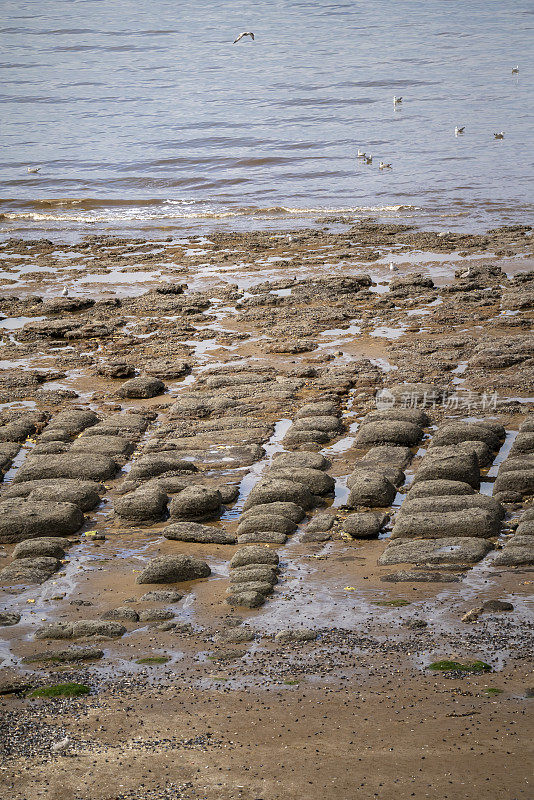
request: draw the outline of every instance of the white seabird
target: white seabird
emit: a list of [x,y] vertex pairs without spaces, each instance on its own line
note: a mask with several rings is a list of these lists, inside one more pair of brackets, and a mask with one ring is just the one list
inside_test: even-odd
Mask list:
[[63,288],[62,295],[63,297],[67,297],[69,295],[69,291],[67,287],[65,285]]
[[398,267],[392,262],[390,262],[389,266],[389,270],[393,272],[394,271],[398,271]]
[[517,64],[516,66],[512,68],[512,74],[515,74],[519,73],[519,67]]
[[403,99],[402,95],[401,97],[394,96],[393,101],[394,105],[397,105],[402,103]]
[[61,753],[66,751],[70,744],[70,738],[66,735],[65,738],[57,742],[52,744],[50,750],[54,753]]
[[364,158],[364,160],[366,164],[371,164],[373,160],[372,154],[371,156],[370,156],[365,155]]
[[255,37],[253,32],[242,32],[233,42],[234,44],[240,41],[243,37],[250,36],[253,41]]
[[500,131],[502,132],[494,133],[494,138],[498,140],[500,140],[504,139],[504,132]]
[[461,127],[456,126],[455,129],[455,136],[457,136],[463,134],[465,130],[465,126]]
[[386,169],[390,169],[392,168],[392,164],[391,163],[387,163],[380,161],[379,165],[379,169],[381,170]]
[[38,173],[40,172],[41,167],[32,167],[28,166],[27,168],[27,172],[31,174]]
[[366,156],[365,152],[358,148],[357,155],[358,158],[365,158]]

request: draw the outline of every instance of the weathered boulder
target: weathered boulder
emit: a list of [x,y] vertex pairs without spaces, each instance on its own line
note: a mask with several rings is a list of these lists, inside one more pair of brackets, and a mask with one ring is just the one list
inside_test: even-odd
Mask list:
[[126,628],[117,622],[100,620],[80,620],[72,623],[72,638],[76,638],[98,636],[113,638],[121,637],[126,632]]
[[45,581],[60,568],[61,563],[58,559],[50,557],[32,557],[17,559],[7,566],[0,570],[0,582],[9,584],[26,583],[35,583],[39,584]]
[[478,562],[493,548],[492,542],[486,539],[467,537],[463,538],[453,537],[446,537],[429,540],[392,539],[378,561],[381,566],[400,563],[431,564],[469,564]]
[[256,581],[250,580],[252,581],[238,583],[230,586],[226,591],[226,596],[234,596],[236,593],[255,592],[259,593],[265,596],[273,592],[273,586],[270,582]]
[[435,446],[433,442],[428,451],[428,455],[433,458],[438,457],[455,456],[459,454],[464,454],[468,455],[475,454],[480,467],[487,466],[493,462],[495,455],[485,442],[479,441],[465,441],[452,445]]
[[168,620],[173,619],[175,615],[172,611],[164,609],[148,609],[139,613],[139,622],[162,622]]
[[297,413],[295,418],[297,419],[314,417],[333,416],[339,416],[339,407],[338,403],[332,400],[311,402],[304,405]]
[[145,455],[140,457],[134,464],[131,469],[128,478],[133,481],[138,480],[148,479],[170,473],[186,473],[197,472],[197,469],[192,462],[182,459],[179,453],[165,452],[152,455]]
[[467,508],[469,509],[445,512],[423,512],[398,515],[392,533],[392,538],[421,538],[432,539],[450,537],[473,537],[490,538],[498,535],[500,530],[500,521],[494,513],[481,508]]
[[319,449],[321,445],[327,444],[330,438],[329,434],[323,431],[315,430],[293,430],[293,428],[288,431],[288,432],[282,441],[286,447],[297,447],[305,445],[312,445]]
[[56,455],[45,455],[29,457],[15,476],[13,483],[21,483],[27,481],[56,478],[61,479],[65,478],[98,481],[106,480],[114,476],[118,469],[118,464],[111,458],[103,454],[75,453],[70,452]]
[[264,515],[269,515],[282,516],[287,518],[293,522],[298,523],[304,519],[305,514],[301,506],[291,502],[273,502],[253,506],[248,510],[243,512],[240,518],[240,522],[253,516]]
[[238,535],[255,531],[275,531],[279,533],[288,534],[292,533],[296,528],[296,524],[286,516],[271,514],[260,513],[254,514],[249,514],[240,520],[237,530]]
[[314,501],[312,494],[303,484],[285,479],[277,478],[264,478],[251,491],[244,505],[244,510],[247,510],[253,506],[267,503],[280,502],[290,502],[298,505],[305,509],[309,509],[313,507]]
[[141,375],[126,381],[118,390],[118,393],[121,397],[133,399],[145,399],[153,397],[163,393],[166,389],[165,385],[160,379],[146,375]]
[[441,426],[435,433],[433,437],[433,446],[454,445],[467,441],[479,441],[483,442],[492,450],[498,450],[501,442],[500,438],[490,426],[486,425],[482,422],[474,423],[476,422],[451,421]]
[[412,485],[408,493],[408,498],[411,500],[416,498],[457,495],[470,495],[474,494],[474,489],[470,484],[459,481],[440,479],[442,480],[426,480]]
[[141,584],[160,583],[171,583],[194,580],[206,577],[211,574],[211,570],[207,563],[195,557],[182,555],[168,555],[154,558],[141,572],[137,578],[137,583]]
[[172,518],[189,519],[203,519],[220,513],[222,504],[222,499],[218,490],[200,485],[193,485],[186,488],[181,492],[173,497],[170,506],[170,514]]
[[127,607],[117,607],[106,612],[102,615],[102,619],[107,620],[116,620],[134,622],[139,621],[139,614],[134,609]]
[[90,410],[73,409],[61,412],[54,416],[47,427],[47,433],[54,429],[58,429],[65,432],[70,436],[74,436],[80,433],[85,429],[96,424],[99,420],[98,414]]
[[331,462],[323,455],[319,453],[309,452],[281,452],[274,455],[272,459],[271,466],[276,469],[284,469],[305,468],[317,470],[325,470],[331,466]]
[[109,435],[83,435],[73,441],[69,452],[80,453],[99,453],[114,457],[128,457],[134,450],[134,444],[127,439],[119,436]]
[[371,412],[365,416],[364,423],[380,421],[401,421],[408,422],[421,428],[425,428],[430,424],[430,420],[428,416],[422,409],[394,407],[388,409],[378,410]]
[[269,564],[277,566],[279,562],[279,558],[277,553],[267,547],[257,546],[252,545],[241,548],[235,553],[230,562],[230,569],[241,567],[245,567],[252,564],[256,565],[261,564]]
[[248,583],[254,581],[266,582],[275,585],[278,581],[275,566],[266,564],[253,564],[246,567],[237,568],[230,570],[230,584],[235,584]]
[[0,611],[0,627],[16,625],[21,620],[21,615],[17,613],[4,611]]
[[83,511],[91,510],[100,504],[101,499],[100,494],[104,492],[104,487],[97,482],[72,479],[42,479],[40,480],[26,481],[20,484],[14,484],[4,491],[2,498],[9,499],[19,497],[25,497],[32,501],[68,502],[78,506]]
[[163,531],[163,536],[169,540],[173,540],[191,542],[209,544],[235,544],[237,540],[236,535],[229,533],[222,529],[193,522],[179,522],[167,526]]
[[251,608],[256,608],[262,605],[265,601],[265,594],[257,591],[245,591],[241,592],[234,592],[226,597],[226,602],[232,606],[241,606]]
[[344,521],[342,527],[342,531],[353,538],[362,539],[376,538],[384,521],[384,517],[380,517],[370,512],[363,512],[349,515]]
[[396,445],[380,445],[370,448],[365,456],[365,462],[376,462],[382,465],[387,464],[402,469],[409,464],[413,457],[413,454],[409,447]]
[[466,454],[459,453],[456,455],[439,455],[433,456],[431,450],[429,450],[416,473],[413,483],[419,483],[423,481],[444,479],[464,482],[469,484],[474,488],[478,488],[480,484],[480,472],[477,458],[474,453]]
[[322,512],[324,513],[319,513],[312,517],[306,527],[306,534],[329,531],[332,527],[336,517],[330,513]]
[[355,440],[355,444],[362,447],[368,445],[372,445],[386,443],[393,443],[404,446],[411,447],[418,443],[423,438],[423,430],[418,426],[410,422],[397,420],[383,420],[385,421],[368,422],[364,422],[357,432]]
[[169,498],[167,494],[158,486],[145,484],[134,491],[120,497],[115,498],[114,503],[114,510],[117,515],[123,519],[133,522],[150,522],[162,519],[166,511]]
[[62,559],[65,555],[65,551],[71,544],[68,539],[56,537],[41,537],[19,542],[15,547],[12,554],[14,559],[42,557],[49,557],[58,559]]
[[13,498],[0,502],[0,543],[14,543],[29,539],[48,535],[57,536],[63,535],[68,536],[73,534],[82,526],[84,519],[83,514],[79,508],[71,503],[60,503]]
[[287,540],[287,535],[273,531],[263,531],[259,530],[257,531],[249,532],[238,535],[237,541],[240,545],[252,543],[261,543],[284,544]]
[[348,507],[353,508],[358,506],[375,507],[385,507],[390,505],[393,501],[396,495],[396,487],[382,474],[371,470],[358,468],[352,473],[347,481],[350,491],[349,497],[347,503]]
[[482,494],[475,493],[468,495],[456,495],[425,497],[415,497],[409,493],[407,498],[402,505],[398,513],[398,517],[414,513],[425,512],[440,512],[461,511],[472,508],[479,508],[484,509],[493,514],[497,520],[503,519],[505,515],[504,509],[500,503],[492,497]]

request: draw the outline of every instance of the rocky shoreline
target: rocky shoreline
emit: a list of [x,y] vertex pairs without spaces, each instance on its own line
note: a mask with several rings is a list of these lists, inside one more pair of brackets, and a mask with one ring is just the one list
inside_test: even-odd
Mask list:
[[[506,787],[510,797],[528,797],[527,714],[531,701],[534,450],[533,245],[529,226],[511,226],[472,236],[336,217],[323,219],[320,231],[229,233],[154,241],[89,236],[76,245],[11,239],[1,245],[0,459],[4,477],[0,499],[0,688],[3,710],[0,745],[10,797],[17,799],[221,798],[366,797],[494,797]],[[59,684],[84,687],[85,697],[49,696]],[[443,719],[468,729],[452,741]],[[71,737],[63,755],[50,749],[64,735]],[[418,726],[401,735],[400,718]],[[431,740],[437,750],[420,754]],[[313,759],[312,781],[305,767]]]

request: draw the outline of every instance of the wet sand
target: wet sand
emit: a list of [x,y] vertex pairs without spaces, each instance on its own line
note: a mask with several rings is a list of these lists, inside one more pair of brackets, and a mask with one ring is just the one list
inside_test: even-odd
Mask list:
[[[146,421],[143,431],[125,434],[129,449],[117,457],[120,471],[102,481],[100,506],[88,511],[58,570],[40,584],[0,580],[0,609],[22,615],[17,625],[1,627],[3,781],[13,799],[219,798],[368,797],[529,797],[533,563],[494,567],[533,495],[501,497],[506,516],[489,554],[476,563],[434,565],[432,580],[383,580],[399,568],[376,563],[389,545],[392,527],[437,430],[449,420],[479,419],[502,423],[507,434],[481,469],[481,493],[491,497],[495,480],[532,408],[532,242],[529,229],[517,227],[475,236],[427,233],[396,226],[331,219],[323,230],[217,235],[164,242],[90,237],[78,245],[10,240],[0,249],[2,264],[0,405],[6,426],[23,410],[43,412],[43,418],[4,471],[7,491],[36,448],[51,456],[75,449],[79,435],[45,441],[57,415],[69,408],[95,411],[104,426],[117,414]],[[178,494],[169,493],[170,508],[144,519],[122,519],[113,508],[140,485],[128,475],[147,455],[177,452],[201,471],[181,475],[184,485],[237,491],[204,524],[235,537],[249,493],[279,452],[322,452],[335,482],[283,544],[269,546],[280,555],[278,582],[262,607],[229,606],[226,599],[235,544],[201,544],[162,538]],[[365,417],[376,409],[375,393],[408,382],[445,388],[462,402],[426,406],[430,417],[392,502],[372,509],[386,516],[375,539],[358,539],[344,533],[345,520],[353,513],[347,479],[366,453],[356,437]],[[75,646],[101,648],[104,657],[75,664],[42,661],[43,655],[71,648],[71,640],[35,639],[36,630],[51,623],[96,620],[115,608],[163,610],[174,613],[169,621],[120,620],[127,632],[115,639],[91,636],[73,641]],[[168,585],[136,583],[136,578],[153,556],[194,555],[210,564],[210,578]],[[340,424],[327,438],[288,447],[287,438],[305,404],[336,401]],[[163,380],[164,390],[144,399],[120,396],[127,369]],[[80,699],[31,699],[30,689],[68,681],[87,684],[92,694]],[[433,672],[427,666],[442,659],[488,663],[491,673]],[[465,612],[495,598],[513,603],[513,611],[481,614],[473,623],[461,622]],[[335,518],[321,542],[303,539],[310,521],[326,511]],[[140,601],[147,590],[171,588],[185,594],[176,604]],[[309,641],[274,639],[284,629],[316,635]],[[0,544],[0,567],[12,563],[14,541]],[[52,754],[49,746],[67,733],[71,741],[65,754]],[[166,663],[136,664],[145,656],[163,657]]]

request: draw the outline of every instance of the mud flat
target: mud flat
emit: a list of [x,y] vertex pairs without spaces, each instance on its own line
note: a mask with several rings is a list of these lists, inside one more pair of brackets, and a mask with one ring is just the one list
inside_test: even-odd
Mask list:
[[[0,663],[2,779],[12,800],[162,798],[212,799],[402,797],[463,798],[530,797],[532,602],[534,559],[534,338],[532,334],[534,278],[531,228],[516,225],[473,236],[326,217],[322,229],[153,240],[87,237],[75,245],[11,239],[1,245],[0,356]],[[53,745],[68,735],[68,743],[57,753]]]

